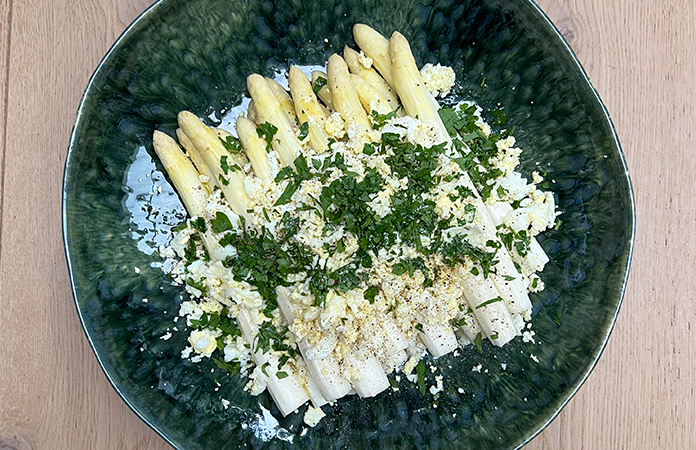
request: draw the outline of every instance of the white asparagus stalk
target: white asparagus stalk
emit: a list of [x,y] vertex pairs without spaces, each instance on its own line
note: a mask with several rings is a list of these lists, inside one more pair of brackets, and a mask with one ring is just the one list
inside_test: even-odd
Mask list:
[[[518,263],[524,275],[528,277],[534,273],[542,271],[549,259],[545,252],[534,236],[530,237],[530,243],[526,256],[520,255],[515,247],[512,248],[511,255],[513,260]],[[505,202],[497,202],[492,205],[487,205],[488,210],[496,228],[504,223],[504,220],[507,215],[513,212],[512,206]]]
[[351,384],[359,396],[363,398],[373,397],[387,389],[390,384],[383,368],[378,359],[373,356],[362,359],[353,354],[347,354],[344,359],[344,365],[351,378]]
[[160,160],[163,164],[186,209],[192,217],[205,217],[205,208],[207,204],[209,195],[208,191],[200,180],[199,173],[191,162],[181,150],[173,138],[162,132],[158,131],[154,131],[153,136],[153,146]]
[[458,269],[461,288],[468,305],[472,310],[485,335],[495,345],[502,346],[518,335],[517,331],[510,314],[500,296],[499,292],[490,277],[485,277],[480,273],[475,276],[460,267]]
[[266,140],[258,136],[256,125],[249,119],[239,116],[236,122],[236,128],[241,144],[244,149],[247,156],[251,162],[252,168],[257,177],[266,182],[274,178],[272,170],[270,166],[266,150],[267,144]]
[[435,324],[430,325],[424,324],[422,326],[423,331],[419,332],[419,336],[430,352],[433,358],[438,358],[451,352],[458,347],[458,342],[456,336],[451,328],[447,325]]
[[312,85],[314,90],[322,78],[325,84],[316,92],[317,97],[325,104],[329,111],[326,115],[327,117],[332,113],[330,112],[336,110],[334,106],[331,93],[330,88],[328,84],[328,76],[325,72],[321,71],[312,71]]
[[309,144],[312,149],[319,153],[328,149],[328,135],[325,130],[324,125],[327,117],[318,102],[317,98],[312,89],[311,83],[305,74],[295,66],[291,66],[289,72],[288,81],[297,117],[301,125],[307,122]]
[[311,375],[307,366],[302,358],[298,358],[298,364],[302,369],[305,376],[305,386],[310,397],[311,402],[315,408],[319,408],[324,405],[329,403],[329,400],[326,399]]
[[[412,117],[416,117],[435,128],[440,136],[451,143],[451,139],[437,111],[438,107],[437,103],[425,86],[416,65],[407,40],[399,33],[395,31],[389,42],[389,48],[392,65],[392,72],[397,92],[408,115]],[[499,263],[491,277],[510,312],[515,313],[521,312],[531,308],[531,304],[525,287],[516,270],[509,254],[500,241],[496,234],[495,226],[485,205],[477,193],[473,203],[476,209],[477,222],[482,229],[487,240],[491,240],[500,245],[498,252]],[[462,183],[474,192],[478,192],[466,173],[462,178]]]
[[392,110],[398,110],[400,106],[396,92],[373,68],[366,68],[359,62],[359,53],[351,48],[346,46],[343,55],[350,72],[358,76],[379,93],[381,97],[385,99],[389,104]]
[[293,166],[295,158],[301,154],[301,144],[295,135],[294,131],[266,79],[258,74],[252,74],[247,79],[247,88],[254,102],[258,117],[257,123],[260,125],[264,123],[269,123],[275,126],[277,130],[272,142],[272,147],[276,151],[283,166]]
[[[405,335],[397,325],[391,316],[387,315],[380,315],[377,320],[374,316],[369,324],[364,325],[363,331],[373,335],[373,349],[378,358],[383,362],[384,370],[389,372],[403,363],[408,357],[405,351],[409,347],[409,342]],[[359,320],[363,320],[369,318],[364,311],[368,302],[364,296],[364,291],[360,289],[356,289],[346,292],[345,297],[346,303],[355,317]]]
[[240,217],[246,217],[248,208],[254,203],[246,192],[244,184],[245,174],[243,170],[231,169],[224,173],[221,163],[224,156],[233,164],[236,160],[235,156],[226,150],[215,133],[207,127],[193,114],[187,111],[181,111],[178,116],[179,124],[182,130],[190,139],[193,144],[199,151],[205,162],[215,175],[214,181],[224,194],[233,211]]
[[533,308],[527,292],[527,286],[522,275],[517,270],[511,258],[510,254],[501,242],[501,248],[498,249],[498,263],[495,267],[495,272],[489,275],[492,279],[504,300],[504,302],[511,314],[520,313]]
[[[219,128],[212,128],[211,130],[221,139],[227,142],[228,138],[230,138],[236,141],[239,141],[237,137],[236,137],[226,130]],[[250,162],[244,152],[240,152],[238,153],[231,153],[233,161],[242,167]]]
[[416,117],[425,123],[433,127],[443,141],[451,142],[451,139],[438,113],[439,106],[430,92],[428,91],[417,67],[408,42],[404,36],[395,31],[389,42],[389,48],[392,65],[393,84],[407,114],[412,117]]
[[178,127],[176,131],[178,140],[181,145],[186,151],[188,155],[193,162],[200,174],[208,178],[208,182],[202,181],[203,185],[207,188],[209,194],[213,193],[213,186],[215,185],[213,172],[204,161],[202,156],[185,133]]
[[332,114],[332,111],[323,104],[321,102],[319,105],[322,110],[327,118]]
[[401,366],[408,358],[408,354],[406,350],[408,347],[408,341],[406,337],[391,318],[385,317],[379,324],[384,334],[383,343],[385,347],[386,361],[386,369],[389,370]]
[[247,110],[246,117],[250,120],[258,124],[258,115],[255,104],[253,100],[251,100],[248,105]]
[[[331,356],[321,359],[312,360],[307,358],[306,354],[311,350],[309,345],[306,340],[300,340],[297,344],[302,354],[309,373],[326,400],[330,402],[345,396],[352,389],[350,384],[346,379],[341,376],[340,369],[337,361]],[[295,318],[294,308],[290,302],[288,289],[279,285],[276,290],[279,307],[286,320],[290,324],[294,323]]]
[[[252,357],[256,365],[261,368],[266,378],[267,389],[283,416],[287,416],[309,400],[309,396],[297,372],[291,363],[287,362],[282,368],[278,368],[280,358],[271,352],[264,353],[262,349],[254,349],[256,338],[258,334],[258,325],[253,321],[249,312],[244,308],[240,308],[237,317],[237,322],[244,338],[252,349]],[[282,379],[277,375],[282,371],[286,376]]]
[[394,111],[388,101],[380,95],[380,93],[359,76],[351,73],[351,80],[361,103],[365,111],[370,115],[374,111],[379,114],[385,115],[394,112]]
[[281,108],[285,114],[288,121],[295,131],[299,128],[298,119],[295,112],[295,108],[292,99],[286,90],[276,81],[270,78],[266,77],[269,86],[278,100],[281,106]]
[[388,84],[395,87],[393,75],[392,64],[389,52],[389,41],[377,31],[366,25],[362,24],[355,24],[353,27],[353,35],[356,42],[363,52],[373,60],[373,64]]
[[334,107],[340,114],[346,123],[346,130],[351,126],[357,125],[368,129],[372,129],[370,121],[360,102],[358,95],[351,80],[347,65],[341,56],[334,54],[329,58],[327,66],[328,84],[330,88]]
[[[532,308],[524,279],[518,271],[514,264],[510,254],[498,236],[496,226],[488,209],[480,197],[477,195],[472,201],[476,211],[474,221],[481,230],[486,241],[494,241],[498,247],[497,254],[498,263],[494,266],[494,270],[489,275],[499,292],[511,314],[521,313]],[[473,192],[477,192],[467,173],[461,179],[463,184]],[[448,230],[449,233],[455,233],[467,227],[458,227]]]
[[456,331],[461,333],[469,342],[473,343],[477,335],[483,331],[471,308],[470,308],[466,298],[461,298],[461,304],[465,310],[457,316],[457,320],[460,325]]
[[[449,324],[427,324],[425,320],[421,320],[421,326],[419,332],[419,337],[426,346],[434,358],[438,358],[451,352],[458,347],[457,338]],[[426,290],[421,294],[420,301],[421,304],[431,304],[436,302],[431,293]]]
[[[206,217],[206,207],[210,193],[200,180],[200,173],[171,137],[159,131],[154,131],[153,136],[153,147],[169,176],[187,211],[191,217]],[[205,233],[200,233],[204,245],[210,255],[216,255],[221,248],[218,241],[209,227]]]

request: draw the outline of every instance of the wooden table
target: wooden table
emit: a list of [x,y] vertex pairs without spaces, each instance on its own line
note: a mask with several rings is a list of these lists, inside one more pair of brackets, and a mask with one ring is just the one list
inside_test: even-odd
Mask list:
[[[569,41],[609,110],[624,148],[635,189],[638,224],[632,270],[622,310],[606,351],[587,382],[554,422],[525,448],[532,449],[688,449],[696,447],[696,307],[696,144],[696,3],[692,0],[538,0],[540,4]],[[70,291],[61,234],[61,184],[68,141],[80,97],[94,68],[120,33],[150,2],[146,0],[0,0],[0,176],[1,180],[0,309],[0,449],[165,449],[167,444],[135,416],[111,388],[81,330]]]

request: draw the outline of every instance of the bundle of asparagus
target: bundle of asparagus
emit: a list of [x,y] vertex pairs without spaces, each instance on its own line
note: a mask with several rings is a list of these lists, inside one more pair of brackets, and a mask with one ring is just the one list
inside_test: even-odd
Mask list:
[[[191,217],[207,224],[195,229],[210,260],[224,264],[233,279],[243,280],[263,294],[265,304],[248,306],[238,299],[222,299],[234,318],[273,399],[284,416],[310,400],[316,408],[354,392],[363,397],[375,396],[390,386],[386,375],[424,345],[435,358],[452,352],[459,344],[455,331],[468,343],[484,338],[501,347],[520,333],[520,317],[530,314],[529,280],[549,260],[531,234],[522,252],[500,236],[513,209],[506,201],[485,201],[468,172],[451,162],[467,155],[471,150],[458,133],[444,126],[437,102],[423,81],[406,38],[396,31],[388,40],[367,25],[357,24],[352,31],[361,53],[346,47],[343,54],[329,57],[326,72],[313,72],[311,81],[297,66],[289,68],[289,93],[275,81],[254,73],[246,79],[251,100],[246,116],[236,118],[236,137],[210,128],[189,111],[179,113],[177,136],[184,153],[174,139],[157,130],[153,136],[154,148]],[[416,203],[425,198],[424,214],[440,214],[427,233],[413,238],[378,228],[392,217],[388,212],[397,206],[394,194],[422,182],[427,190],[409,198]],[[267,260],[244,265],[245,246],[257,241],[264,243],[256,250],[272,252],[270,270],[284,271],[284,277],[252,276]],[[409,172],[409,166],[396,166],[398,158],[420,164],[425,153],[434,161],[424,173],[427,182],[395,175]],[[400,134],[406,119],[433,142],[429,149],[419,144],[405,147],[407,136]],[[471,218],[457,221],[433,200],[444,194]],[[267,336],[268,324],[292,332],[273,336],[278,347],[259,345]],[[212,281],[200,276],[192,284],[200,295]],[[232,213],[224,214],[213,206],[223,198]],[[355,203],[358,199],[381,212],[365,216],[366,206]],[[360,235],[367,229],[384,231],[384,237]],[[347,190],[359,193],[346,202],[341,195]],[[475,231],[478,244],[466,241]],[[336,142],[342,126],[344,143]],[[415,154],[398,156],[406,148]],[[318,238],[322,245],[309,244]],[[372,238],[383,244],[371,245]]]

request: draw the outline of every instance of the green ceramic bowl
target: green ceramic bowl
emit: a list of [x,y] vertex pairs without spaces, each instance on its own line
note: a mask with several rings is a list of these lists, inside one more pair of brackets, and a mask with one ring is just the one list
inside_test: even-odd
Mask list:
[[[633,242],[634,222],[633,197],[624,159],[608,114],[566,42],[535,4],[527,0],[356,0],[352,1],[162,0],[143,13],[114,45],[91,78],[78,112],[67,159],[64,183],[64,239],[77,309],[87,336],[107,377],[131,409],[177,449],[273,448],[335,448],[411,448],[506,449],[521,447],[547,425],[585,380],[601,354],[613,326],[625,286]],[[242,390],[245,381],[218,370],[210,360],[196,365],[179,358],[186,339],[174,321],[184,292],[170,284],[159,268],[157,246],[168,241],[170,227],[182,220],[183,210],[152,150],[151,138],[154,128],[173,134],[177,112],[185,108],[208,118],[213,126],[245,95],[245,77],[253,71],[268,75],[291,64],[323,64],[331,53],[352,42],[351,25],[363,21],[387,35],[398,29],[410,40],[419,65],[438,62],[454,67],[458,77],[456,96],[477,101],[492,122],[491,110],[501,107],[523,150],[522,172],[543,171],[561,212],[560,227],[539,239],[551,259],[543,274],[547,289],[533,298],[536,345],[517,340],[501,349],[485,344],[480,354],[473,346],[434,362],[441,369],[427,377],[444,374],[445,388],[436,399],[420,395],[416,387],[402,378],[398,389],[367,400],[351,397],[326,408],[328,415],[315,429],[305,429],[301,411],[270,426],[263,413],[281,417],[267,395],[252,398]],[[481,363],[483,371],[473,373],[471,367]]]

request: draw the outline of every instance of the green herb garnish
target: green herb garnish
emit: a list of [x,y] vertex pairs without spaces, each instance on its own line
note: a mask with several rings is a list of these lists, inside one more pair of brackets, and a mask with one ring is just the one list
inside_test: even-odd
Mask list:
[[263,123],[258,125],[257,129],[257,133],[258,137],[263,138],[267,141],[266,150],[267,152],[271,150],[272,144],[273,139],[278,130],[278,128],[272,124],[268,122]]
[[319,76],[316,80],[313,87],[313,91],[315,95],[325,86],[327,85],[327,79],[323,77]]
[[415,367],[417,376],[417,382],[418,388],[422,396],[426,394],[425,379],[426,370],[425,361],[421,359]]
[[309,126],[308,122],[305,122],[301,124],[300,128],[300,132],[298,136],[298,139],[302,141],[306,138],[307,138],[309,130],[308,126]]
[[215,218],[210,221],[211,227],[214,233],[221,233],[233,229],[233,226],[227,215],[217,210]]
[[498,297],[483,302],[477,306],[476,307],[475,309],[480,309],[488,305],[498,302],[503,301],[502,297],[498,296]]

